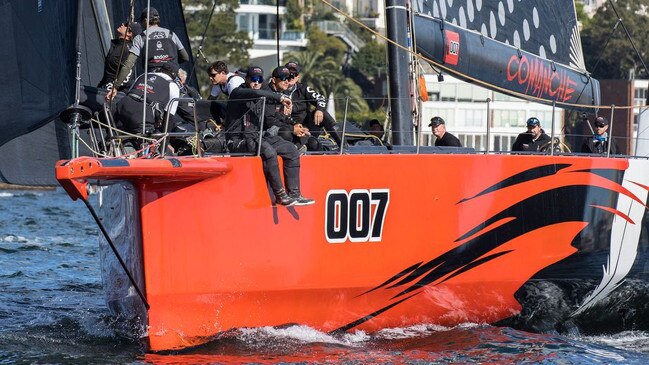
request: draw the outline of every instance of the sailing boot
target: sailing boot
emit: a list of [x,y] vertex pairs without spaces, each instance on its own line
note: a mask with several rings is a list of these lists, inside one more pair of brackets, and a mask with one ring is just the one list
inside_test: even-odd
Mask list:
[[291,206],[296,204],[297,200],[289,196],[285,190],[281,189],[275,193],[275,200],[276,204],[287,206]]
[[303,206],[315,204],[315,200],[302,196],[299,190],[291,190],[289,194],[290,198],[295,200],[295,205],[299,206]]

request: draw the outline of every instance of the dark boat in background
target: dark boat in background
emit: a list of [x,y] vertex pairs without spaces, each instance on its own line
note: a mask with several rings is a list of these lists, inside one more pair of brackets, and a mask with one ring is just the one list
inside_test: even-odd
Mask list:
[[[15,0],[2,4],[2,25],[13,33],[17,82],[25,91],[2,105],[3,159],[0,168],[3,180],[18,183],[45,184],[51,171],[37,166],[56,160],[56,178],[72,198],[87,202],[90,183],[103,187],[97,221],[108,239],[100,239],[102,269],[109,307],[125,321],[133,321],[151,351],[178,350],[203,344],[234,328],[302,324],[333,333],[357,330],[373,331],[422,323],[453,325],[466,322],[512,325],[543,331],[575,325],[584,330],[613,330],[636,326],[646,329],[647,230],[648,160],[626,156],[606,157],[554,153],[514,155],[476,152],[471,149],[412,146],[408,52],[390,43],[391,109],[395,145],[393,149],[349,149],[341,154],[306,155],[302,159],[302,189],[317,202],[308,208],[272,206],[259,157],[229,155],[140,158],[83,156],[71,159],[67,125],[56,120],[59,112],[77,106],[74,85],[76,72],[73,39],[93,34],[88,7],[84,6],[76,29],[76,4],[42,3],[43,10]],[[407,28],[406,2],[387,2],[388,36],[404,46],[412,33],[418,50],[438,67],[478,83],[546,103],[587,108],[599,104],[599,86],[571,56],[580,49],[572,1],[468,2],[476,8],[447,8],[447,1],[418,2],[412,28]],[[101,51],[82,47],[82,85],[77,104],[101,111],[101,91],[91,87],[100,77]],[[573,27],[548,39],[545,54],[526,43],[533,37],[546,37],[512,20],[524,13],[529,28],[569,12],[574,17],[558,21]],[[36,47],[20,47],[21,24],[42,18],[45,32],[29,33]],[[36,91],[32,68],[64,71],[48,75],[52,80]],[[106,1],[109,25],[127,13],[115,2]],[[151,3],[164,14],[182,14],[180,3]],[[524,27],[517,43],[498,22]],[[51,52],[52,63],[37,65],[38,45]],[[65,34],[63,48],[50,41],[51,34]],[[490,24],[482,35],[470,28]],[[43,88],[54,97],[38,98]],[[186,39],[184,31],[172,25],[172,29]],[[20,106],[6,113],[5,105]],[[553,6],[564,11],[547,14]],[[80,44],[100,45],[87,40]]]

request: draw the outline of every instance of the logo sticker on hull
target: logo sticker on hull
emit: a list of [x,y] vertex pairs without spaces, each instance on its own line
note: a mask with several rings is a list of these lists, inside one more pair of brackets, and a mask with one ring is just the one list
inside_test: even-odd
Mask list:
[[328,243],[358,242],[376,242],[381,241],[384,223],[389,201],[390,189],[354,189],[348,192],[344,190],[331,190],[327,193],[325,210],[325,233]]
[[445,30],[445,40],[443,62],[452,65],[457,65],[459,59],[460,41],[459,34],[453,31]]

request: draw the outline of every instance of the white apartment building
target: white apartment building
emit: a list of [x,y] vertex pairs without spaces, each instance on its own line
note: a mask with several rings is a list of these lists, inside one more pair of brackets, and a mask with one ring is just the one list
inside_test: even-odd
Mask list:
[[[250,63],[262,67],[268,75],[277,65],[278,52],[277,29],[277,16],[279,11],[280,20],[282,20],[286,12],[286,0],[279,0],[279,7],[277,7],[277,0],[240,0],[240,7],[236,10],[237,14],[236,22],[239,30],[244,30],[248,32],[249,36],[254,42],[253,48],[249,51]],[[286,22],[280,22],[279,57],[281,61],[285,52],[303,49],[307,46],[307,41],[305,32],[297,32],[287,29]]]
[[[444,75],[444,81],[438,81],[436,74],[424,75],[429,98],[429,101],[422,103],[421,115],[422,133],[421,145],[431,145],[434,141],[431,128],[428,124],[430,119],[435,116],[440,116],[445,120],[447,130],[458,137],[464,146],[474,148],[479,151],[509,151],[517,135],[526,131],[526,120],[531,117],[536,117],[541,121],[542,127],[548,135],[552,135],[552,120],[554,115],[554,127],[555,135],[559,137],[563,124],[564,111],[558,107],[553,111],[552,106],[535,103],[509,96]],[[487,129],[488,121],[490,122],[489,133],[489,146],[487,146]],[[492,101],[487,104],[487,98]]]

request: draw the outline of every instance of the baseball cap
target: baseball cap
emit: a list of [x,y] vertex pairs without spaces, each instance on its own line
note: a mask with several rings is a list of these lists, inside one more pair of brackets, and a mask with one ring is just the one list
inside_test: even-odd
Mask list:
[[441,124],[445,124],[445,122],[441,117],[437,116],[434,117],[430,119],[431,123],[427,126],[431,127],[435,127]]
[[287,79],[292,75],[287,67],[278,67],[274,69],[272,73],[272,77],[274,77],[279,78],[283,80]]
[[595,126],[598,127],[603,127],[609,124],[609,121],[604,117],[600,117],[602,116],[598,117],[597,117],[595,121]]
[[540,126],[540,122],[536,117],[532,117],[528,119],[526,123],[528,127],[533,126]]
[[264,73],[264,72],[262,68],[258,66],[250,66],[247,71],[246,74],[247,77],[251,78],[255,76],[261,76],[263,79]]
[[125,22],[124,25],[126,25],[131,31],[134,36],[137,35],[141,34],[143,30],[141,25],[139,23],[135,22],[129,22],[131,23]]
[[156,8],[151,7],[150,6],[150,11],[147,11],[149,8],[145,8],[142,12],[140,16],[140,21],[142,21],[145,19],[147,19],[147,12],[148,12],[151,19],[159,18],[160,16]]
[[299,74],[299,73],[301,70],[301,68],[299,64],[295,61],[291,61],[285,64],[286,69],[287,68],[291,71]]

